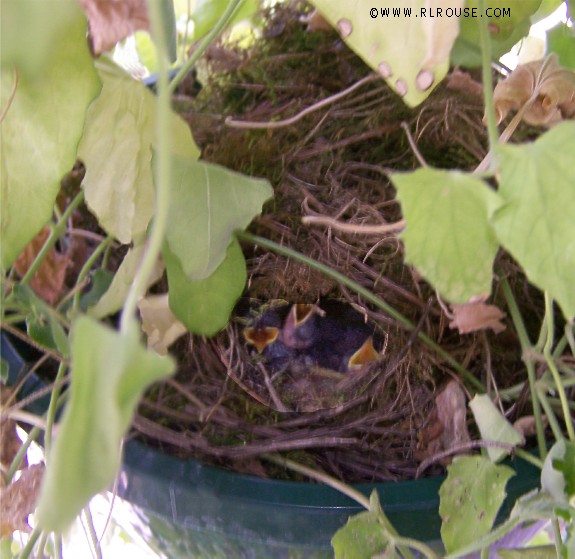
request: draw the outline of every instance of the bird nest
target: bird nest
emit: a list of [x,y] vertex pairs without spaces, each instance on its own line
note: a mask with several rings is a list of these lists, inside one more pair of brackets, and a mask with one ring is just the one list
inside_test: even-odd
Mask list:
[[[417,338],[419,332],[441,344],[444,351],[482,378],[490,370],[506,370],[509,383],[519,368],[516,340],[484,334],[461,336],[450,329],[434,292],[404,260],[403,248],[395,233],[364,234],[355,229],[360,224],[391,224],[402,218],[388,171],[417,169],[419,156],[435,167],[473,169],[487,153],[481,87],[469,75],[454,71],[419,108],[410,109],[350,51],[332,31],[310,31],[302,17],[309,8],[295,3],[264,12],[264,33],[248,49],[222,44],[211,47],[197,72],[203,86],[199,94],[187,95],[184,83],[173,105],[190,124],[203,158],[247,174],[269,178],[275,195],[248,230],[307,256],[367,288],[417,326],[412,330],[316,268],[253,244],[243,244],[249,272],[248,286],[226,330],[210,339],[192,336],[176,345],[180,364],[176,377],[154,387],[145,398],[134,423],[135,431],[150,443],[181,456],[194,456],[217,465],[263,476],[286,475],[259,457],[277,451],[350,482],[414,478],[419,465],[443,445],[432,444],[446,428],[438,419],[437,398],[440,387],[456,375],[446,360]],[[361,331],[362,325],[370,330],[354,352],[370,337],[376,354],[350,370],[351,356],[339,348],[352,340],[355,331],[332,325],[328,336],[322,312],[329,317],[335,308]],[[302,310],[305,319],[314,307],[312,325],[324,344],[315,349],[293,347],[289,342],[290,314]],[[289,354],[289,368],[270,349],[278,339]],[[425,470],[430,475],[442,470],[437,464]],[[305,216],[315,218],[320,224],[303,224]],[[330,220],[347,223],[347,228],[334,227]],[[336,355],[338,365],[322,361]],[[264,336],[261,350],[253,338]]]

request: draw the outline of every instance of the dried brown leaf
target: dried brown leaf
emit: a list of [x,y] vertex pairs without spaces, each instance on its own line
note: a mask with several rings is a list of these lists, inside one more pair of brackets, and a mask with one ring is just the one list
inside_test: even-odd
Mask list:
[[[426,459],[451,448],[463,445],[469,442],[470,438],[467,428],[466,415],[467,411],[465,394],[458,382],[452,380],[438,393],[435,399],[435,407],[430,417],[431,421],[427,427],[420,435],[420,446],[426,447],[418,451],[418,459]],[[450,463],[452,458],[448,456],[441,460],[442,464],[446,465]]]
[[518,111],[533,98],[532,102],[526,109],[522,119],[529,124],[551,126],[575,115],[575,72],[560,66],[556,55],[552,54],[546,58],[518,66],[506,79],[498,84],[494,91],[494,106],[498,123],[502,121],[510,111]]
[[81,0],[84,9],[89,23],[89,37],[92,53],[96,56],[111,49],[119,42],[139,30],[149,30],[149,23],[146,0],[124,0],[120,1],[104,0]]
[[168,298],[168,294],[162,295],[151,295],[145,298],[141,299],[138,305],[142,321],[142,328],[148,337],[147,346],[161,355],[166,355],[168,347],[188,331],[186,327],[179,321],[175,317],[169,307]]
[[[16,422],[11,419],[4,417],[0,422],[0,465],[6,469],[10,466],[17,453],[22,446],[22,442],[18,436],[16,430]],[[2,387],[0,395],[1,407],[3,411],[5,407],[9,405],[12,395],[12,390],[8,387]],[[26,467],[27,465],[25,456],[19,467]]]
[[[48,252],[32,279],[30,284],[35,293],[45,301],[51,305],[55,304],[58,300],[63,291],[67,269],[70,263],[69,257],[58,252],[52,247]],[[42,248],[49,235],[50,231],[48,227],[44,227],[40,232],[27,246],[20,254],[14,264],[14,268],[20,277],[24,276],[31,265]]]
[[492,329],[495,333],[499,333],[505,330],[505,325],[500,321],[506,316],[496,305],[487,304],[482,301],[478,301],[459,305],[455,304],[451,305],[453,316],[453,320],[449,323],[450,328],[457,328],[461,334],[464,334],[481,330]]
[[2,503],[0,510],[0,537],[9,537],[15,530],[24,531],[31,531],[30,527],[27,522],[28,516],[34,511],[39,492],[44,471],[44,466],[40,464],[36,464],[22,471],[21,476],[6,487],[0,489],[0,500]]

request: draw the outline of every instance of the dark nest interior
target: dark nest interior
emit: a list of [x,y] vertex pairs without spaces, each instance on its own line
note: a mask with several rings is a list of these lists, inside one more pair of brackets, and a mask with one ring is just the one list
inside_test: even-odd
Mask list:
[[[402,217],[388,174],[390,170],[412,170],[421,166],[408,139],[408,130],[421,156],[430,166],[471,170],[485,157],[487,142],[481,88],[472,75],[454,70],[421,106],[411,110],[346,47],[334,31],[310,30],[306,21],[307,5],[294,3],[263,12],[263,33],[248,48],[219,44],[211,47],[197,71],[202,87],[198,94],[194,78],[182,83],[173,106],[189,122],[204,159],[253,176],[268,178],[275,195],[247,230],[308,256],[366,287],[416,325],[415,332],[424,333],[487,385],[507,386],[523,380],[519,346],[509,321],[505,332],[462,335],[451,329],[433,290],[411,267],[404,265],[403,247],[395,233],[373,235],[302,223],[302,216],[325,216],[351,225],[395,223]],[[242,244],[248,265],[249,283],[227,329],[211,339],[189,336],[174,348],[181,364],[176,376],[148,391],[134,423],[135,433],[149,443],[184,457],[194,456],[213,464],[258,475],[280,477],[289,475],[261,457],[262,453],[277,452],[350,482],[413,478],[420,463],[438,449],[430,443],[442,428],[437,424],[436,393],[450,378],[458,378],[452,367],[411,330],[335,280],[306,265],[247,242]],[[332,397],[317,404],[297,406],[298,395],[313,401],[317,371],[310,372],[303,386],[284,399],[286,393],[275,389],[264,359],[246,341],[245,328],[268,308],[290,309],[289,304],[329,305],[331,301],[345,302],[372,328],[379,357],[355,372],[327,374]],[[514,279],[522,301],[536,324],[542,304],[526,284]],[[515,279],[519,274],[510,258],[500,254],[497,265]],[[315,108],[317,103],[360,83],[348,93]],[[496,283],[493,302],[504,308],[503,298]],[[444,466],[434,463],[423,475],[437,475]],[[515,417],[525,412],[525,405],[512,408]]]

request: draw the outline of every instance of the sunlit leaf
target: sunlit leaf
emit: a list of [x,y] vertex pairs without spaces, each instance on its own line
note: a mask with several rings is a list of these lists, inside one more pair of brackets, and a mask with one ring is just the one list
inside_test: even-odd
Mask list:
[[506,495],[505,487],[508,480],[514,475],[514,470],[506,466],[493,464],[488,458],[480,456],[459,456],[454,459],[452,465],[448,467],[448,474],[439,491],[440,499],[439,513],[442,519],[441,535],[445,548],[449,553],[454,552],[461,547],[478,539],[489,532]]
[[555,500],[567,503],[568,499],[575,494],[575,444],[564,440],[561,440],[556,442],[550,450],[546,458],[541,474],[541,484],[542,488],[552,495]]
[[81,13],[75,0],[53,0],[49,2],[38,2],[38,0],[2,0],[2,16],[0,20],[0,58],[1,66],[9,71],[14,65],[23,79],[29,81],[40,78],[51,65],[49,61],[55,54],[62,40],[61,35],[69,33],[69,26],[74,26],[79,20]]
[[170,251],[179,258],[183,271],[188,278],[197,280],[204,279],[211,275],[224,259],[234,231],[245,228],[255,216],[260,213],[264,202],[272,196],[272,190],[268,181],[239,174],[216,165],[181,157],[173,157],[171,202],[167,238]]
[[575,122],[563,122],[544,134],[533,143],[517,146],[507,145],[498,147],[500,166],[500,185],[499,192],[504,204],[493,213],[491,220],[499,240],[526,271],[528,279],[541,289],[547,291],[558,303],[567,318],[575,316],[575,290],[572,285],[575,274],[575,196],[575,169],[571,155],[575,152]]
[[[152,172],[152,150],[155,140],[155,96],[141,83],[131,78],[116,66],[108,62],[101,61],[98,66],[103,85],[101,94],[89,108],[86,119],[86,129],[78,150],[78,155],[86,165],[86,174],[83,182],[87,203],[105,230],[123,243],[130,243],[133,239],[144,235],[155,209],[155,195]],[[172,153],[197,159],[199,152],[192,138],[188,125],[174,113],[170,115]]]
[[[194,33],[193,37],[195,41],[199,40],[210,31],[228,5],[228,0],[196,0],[195,7],[192,17],[194,24]],[[257,1],[253,0],[245,0],[236,11],[230,25],[237,23],[250,17],[257,12],[258,5]]]
[[[523,444],[524,440],[522,436],[496,407],[487,395],[477,395],[470,401],[469,406],[473,414],[483,440],[488,441],[502,443],[515,446]],[[497,462],[510,452],[503,448],[487,447],[487,452],[492,462]]]
[[439,9],[444,16],[447,10],[463,9],[464,0],[405,0],[400,3],[380,2],[372,6],[358,0],[351,2],[343,0],[311,0],[313,4],[341,35],[348,46],[385,79],[389,86],[401,96],[407,105],[415,106],[422,102],[445,76],[449,66],[449,53],[459,31],[460,17],[437,17]]
[[110,487],[121,463],[120,442],[129,427],[134,411],[142,393],[149,384],[170,374],[175,366],[172,359],[146,350],[140,343],[137,323],[133,323],[127,332],[116,332],[85,316],[81,316],[74,325],[71,340],[72,368],[69,398],[49,460],[49,464],[41,491],[37,514],[38,524],[47,531],[64,531],[93,495]]
[[246,265],[241,249],[237,240],[233,239],[226,252],[226,257],[209,277],[199,280],[190,280],[184,273],[179,261],[166,245],[162,252],[167,271],[169,290],[169,304],[175,316],[193,333],[210,336],[225,328],[233,307],[243,291],[247,278]]
[[[1,228],[2,246],[1,267],[9,267],[16,257],[50,219],[62,176],[71,169],[76,159],[76,149],[83,127],[86,108],[99,89],[99,83],[86,42],[86,24],[82,11],[66,4],[74,17],[69,20],[64,33],[58,33],[54,39],[50,57],[44,61],[41,71],[32,79],[12,67],[2,67],[0,83],[2,108],[7,111],[1,123],[0,133],[1,177]],[[35,18],[45,12],[41,9],[27,22],[16,31],[28,38],[33,28],[40,24]]]
[[488,221],[489,209],[497,203],[496,195],[480,179],[460,172],[429,169],[420,169],[411,173],[394,173],[392,177],[407,225],[402,237],[406,248],[406,260],[415,266],[448,301],[455,303],[464,303],[477,296],[490,294],[492,275],[492,265],[498,246],[494,233]]

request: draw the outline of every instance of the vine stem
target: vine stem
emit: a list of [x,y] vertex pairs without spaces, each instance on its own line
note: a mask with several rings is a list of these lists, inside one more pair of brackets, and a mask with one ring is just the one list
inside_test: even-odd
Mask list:
[[[499,141],[493,101],[493,85],[491,69],[491,48],[487,18],[479,18],[480,38],[482,61],[482,75],[484,99],[486,114],[489,144],[490,151],[492,154]],[[486,0],[479,0],[479,6],[481,13],[485,13],[486,5]]]
[[532,346],[527,333],[523,320],[509,284],[506,278],[502,276],[501,284],[505,299],[519,339],[522,350],[522,358],[526,366],[531,398],[536,425],[537,439],[540,456],[543,460],[546,455],[546,447],[540,402],[537,392],[537,381],[534,364]]
[[[214,39],[226,26],[232,18],[236,10],[244,0],[231,0],[222,14],[210,31],[202,39],[197,47],[169,84],[167,88],[167,92],[168,96],[172,95],[175,91],[176,87],[199,59]],[[155,1],[148,0],[148,7],[156,3]],[[166,71],[160,68],[160,75]]]
[[[331,487],[343,494],[354,500],[368,511],[371,511],[371,504],[369,498],[349,485],[342,482],[338,479],[291,460],[275,454],[263,454],[262,457],[276,464],[302,474],[308,477]],[[401,551],[404,557],[412,558],[409,548],[416,549],[425,556],[431,559],[436,559],[437,555],[428,546],[421,542],[408,538],[399,535],[385,514],[381,509],[376,512],[374,511],[387,535]]]
[[29,283],[44,260],[50,249],[55,245],[58,240],[64,233],[66,229],[67,222],[73,211],[84,201],[84,191],[80,191],[75,197],[55,225],[53,224],[50,225],[50,233],[47,239],[31,265],[26,272],[20,283],[24,285]]
[[554,327],[553,304],[551,297],[545,291],[545,309],[547,328],[547,339],[543,350],[543,354],[547,362],[547,364],[555,383],[555,387],[559,395],[565,422],[567,432],[570,440],[575,442],[575,432],[564,387],[561,380],[559,372],[551,354],[554,334]]
[[138,302],[140,298],[146,291],[148,281],[159,256],[166,232],[170,202],[171,163],[170,158],[171,148],[170,125],[170,96],[168,84],[168,66],[164,28],[162,24],[162,16],[161,3],[151,0],[147,3],[158,62],[158,95],[156,101],[156,112],[155,133],[157,142],[153,157],[155,162],[154,171],[154,180],[156,196],[156,205],[152,227],[147,248],[127,295],[125,304],[121,314],[120,329],[122,333],[126,333],[133,322]]
[[[415,330],[415,325],[397,310],[366,288],[337,271],[315,260],[289,248],[285,247],[265,238],[254,235],[241,230],[236,230],[235,234],[237,238],[259,245],[313,268],[351,289],[378,307],[411,331]],[[447,352],[434,341],[422,332],[418,332],[417,337],[430,347],[448,363],[470,384],[480,391],[485,393],[485,387],[473,374],[459,363]]]

